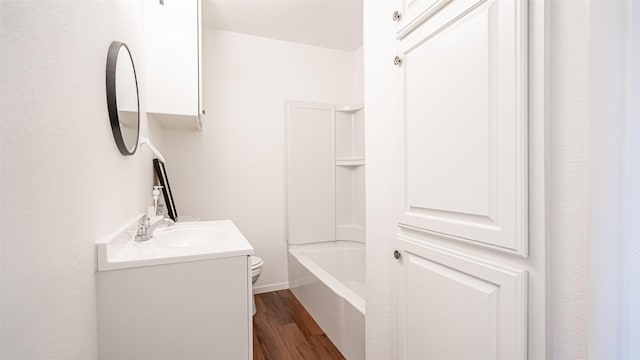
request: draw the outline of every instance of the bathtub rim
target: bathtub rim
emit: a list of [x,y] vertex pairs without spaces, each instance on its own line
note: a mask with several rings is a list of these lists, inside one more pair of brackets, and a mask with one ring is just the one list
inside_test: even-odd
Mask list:
[[347,302],[364,315],[366,314],[366,305],[365,298],[360,296],[325,270],[319,265],[304,254],[304,250],[318,250],[330,248],[350,248],[365,251],[365,244],[360,242],[348,241],[332,241],[328,242],[303,244],[290,244],[287,251],[304,267],[340,297]]

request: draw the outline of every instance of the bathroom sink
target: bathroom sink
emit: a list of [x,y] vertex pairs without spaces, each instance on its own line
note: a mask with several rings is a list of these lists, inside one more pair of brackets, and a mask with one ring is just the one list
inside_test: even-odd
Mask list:
[[215,229],[204,227],[186,227],[172,226],[174,227],[158,229],[154,234],[152,240],[158,248],[174,248],[197,247],[209,246],[213,242],[226,240],[229,237],[227,233]]
[[136,267],[167,264],[218,258],[222,258],[253,254],[253,248],[231,220],[225,220],[178,223],[169,227],[160,227],[154,231],[154,235],[150,240],[139,242],[133,240],[140,220],[136,218],[129,225],[97,243],[98,251],[98,270],[103,271]]

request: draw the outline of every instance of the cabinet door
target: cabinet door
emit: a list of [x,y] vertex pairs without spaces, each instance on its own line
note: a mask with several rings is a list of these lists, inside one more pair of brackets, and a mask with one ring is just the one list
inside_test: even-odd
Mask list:
[[452,2],[400,42],[399,94],[402,98],[403,142],[400,225],[466,243],[521,256],[527,257],[527,129],[526,4],[517,0],[457,1]]
[[398,303],[400,325],[399,332],[401,359],[476,360],[502,359],[507,360],[526,360],[527,312],[527,271],[506,267],[497,262],[491,262],[450,251],[446,248],[414,242],[410,238],[402,237],[404,252],[401,274],[401,287],[407,290],[402,292]]
[[232,257],[102,271],[96,273],[99,360],[172,360],[251,359],[252,350],[251,283],[251,262],[248,255]]
[[200,54],[199,37],[200,30],[199,13],[199,0],[165,0],[163,6],[156,0],[145,0],[146,73],[147,113],[199,116],[199,58]]

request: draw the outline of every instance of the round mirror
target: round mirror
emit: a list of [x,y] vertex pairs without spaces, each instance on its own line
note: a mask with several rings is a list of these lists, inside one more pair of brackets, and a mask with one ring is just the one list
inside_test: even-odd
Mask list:
[[131,155],[135,153],[138,144],[139,130],[139,100],[137,80],[134,64],[131,54],[126,44],[115,41],[111,43],[108,53],[106,73],[106,91],[109,116],[112,130],[115,141],[118,148],[123,155]]

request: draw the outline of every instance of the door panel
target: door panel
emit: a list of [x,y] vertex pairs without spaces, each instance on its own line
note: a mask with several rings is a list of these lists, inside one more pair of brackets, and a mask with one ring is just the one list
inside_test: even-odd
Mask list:
[[521,2],[512,0],[480,2],[454,0],[399,43],[401,52],[400,90],[404,131],[401,187],[403,198],[399,221],[401,226],[524,257],[528,256],[527,237],[527,127],[526,9]]
[[487,42],[487,16],[481,15],[475,17],[453,29],[426,42],[405,53],[406,91],[406,108],[407,195],[411,207],[417,211],[429,209],[434,211],[475,215],[488,218],[487,222],[492,224],[496,206],[494,185],[493,173],[490,168],[495,166],[495,147],[490,138],[495,132],[495,123],[488,112],[495,112],[495,104],[488,104],[491,98],[488,69],[489,58]]
[[516,360],[526,359],[527,315],[527,271],[514,269],[468,256],[433,245],[419,243],[403,235],[400,240],[404,250],[402,260],[401,292],[399,297],[400,341],[400,359],[475,360],[479,359],[488,360],[493,359]]

